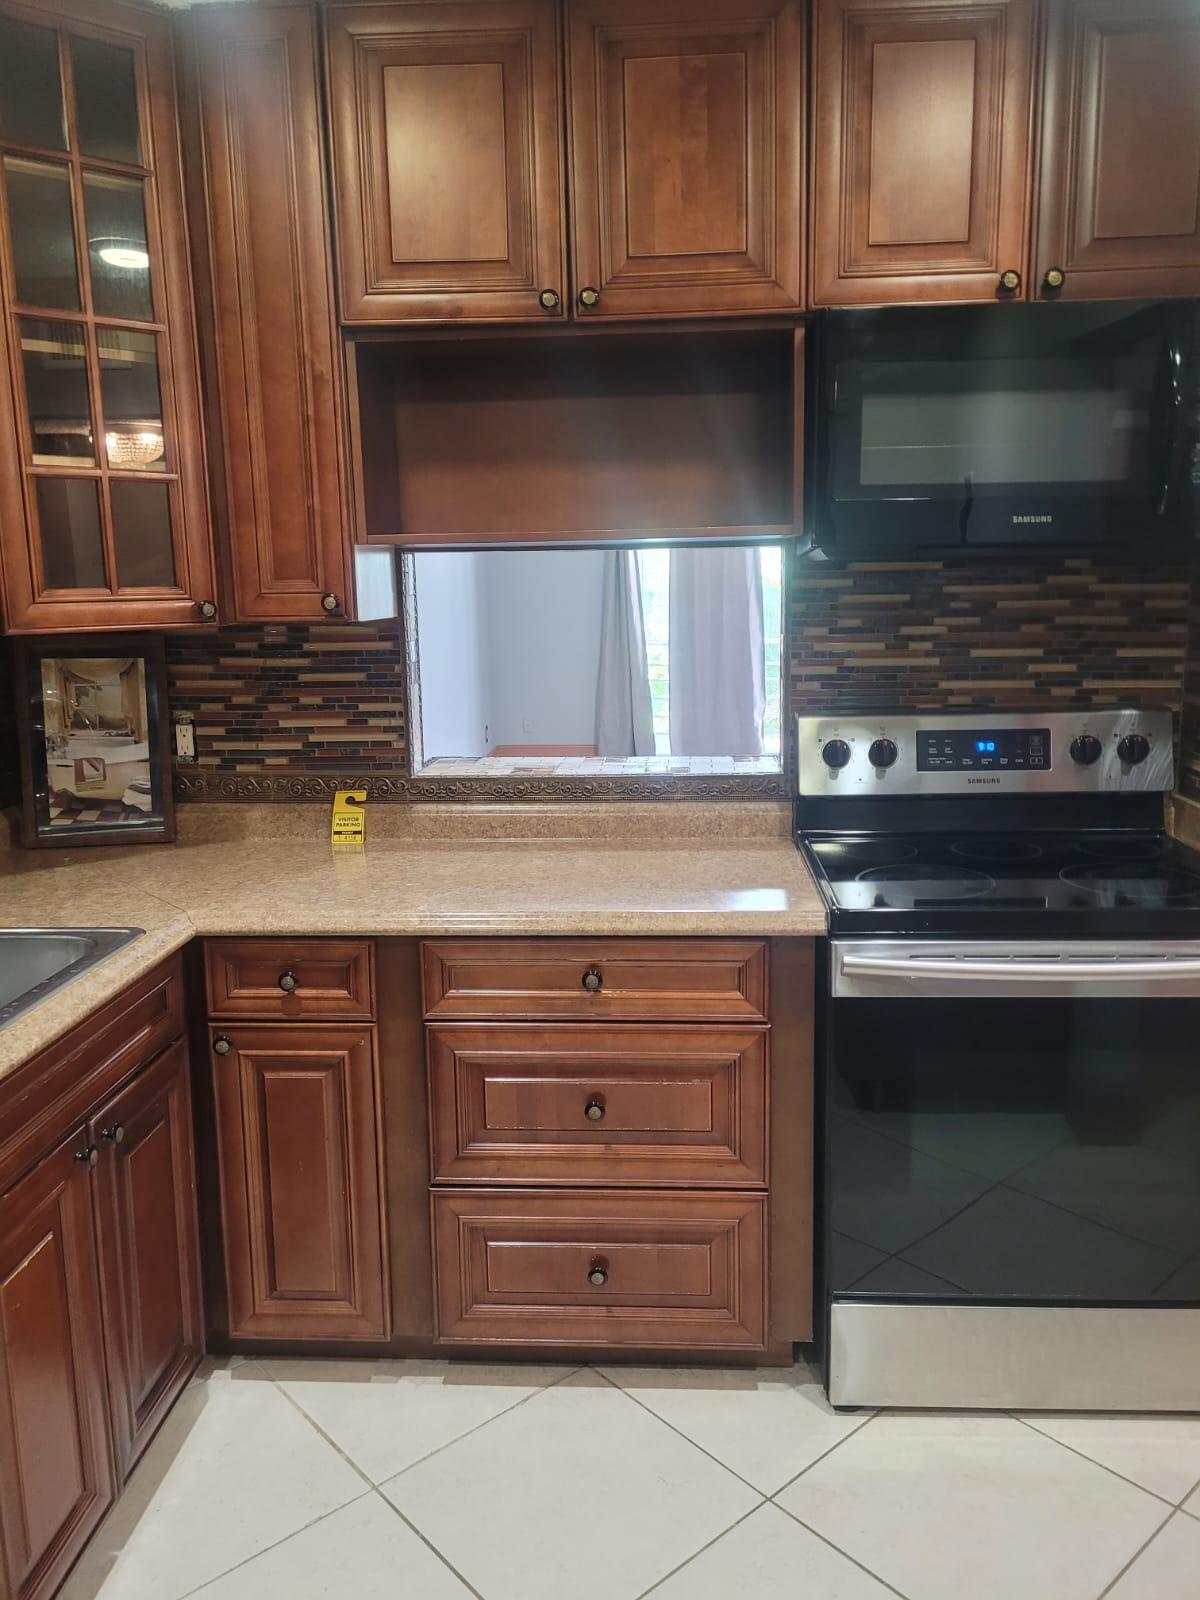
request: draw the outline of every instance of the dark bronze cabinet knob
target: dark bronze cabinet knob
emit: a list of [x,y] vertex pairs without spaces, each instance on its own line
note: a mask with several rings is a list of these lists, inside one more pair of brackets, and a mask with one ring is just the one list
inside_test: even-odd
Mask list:
[[217,608],[215,602],[208,599],[197,602],[197,608],[201,618],[206,621],[210,621],[215,620],[217,613]]
[[1015,292],[1020,289],[1022,280],[1020,272],[1014,269],[1010,269],[1002,273],[1000,281],[1001,287],[1007,292]]
[[232,1041],[227,1036],[218,1036],[213,1043],[214,1052],[221,1056],[227,1056],[233,1049]]
[[107,1142],[114,1145],[119,1145],[124,1142],[126,1131],[120,1123],[100,1129],[102,1138]]
[[592,286],[585,286],[579,292],[578,298],[581,306],[588,309],[594,308],[600,302],[600,292]]
[[85,1150],[77,1152],[74,1157],[76,1161],[84,1165],[89,1169],[95,1169],[99,1160],[99,1150],[94,1146],[89,1146]]
[[603,974],[598,968],[592,967],[585,972],[581,980],[583,988],[590,993],[597,993],[603,986]]
[[293,993],[299,986],[299,979],[293,971],[289,970],[281,974],[278,979],[278,987],[286,993]]
[[605,1107],[602,1101],[593,1097],[586,1104],[584,1110],[585,1117],[590,1121],[597,1122],[603,1119],[605,1115]]
[[337,612],[340,608],[340,602],[339,597],[335,594],[330,592],[323,595],[320,603],[323,611],[329,614]]
[[542,290],[539,295],[539,302],[543,309],[550,311],[557,310],[561,304],[560,294],[554,289],[548,288]]
[[607,1261],[597,1258],[592,1261],[588,1273],[588,1283],[595,1287],[602,1287],[607,1283],[609,1274]]
[[1052,267],[1044,274],[1044,287],[1049,290],[1060,290],[1065,283],[1065,273],[1061,268]]

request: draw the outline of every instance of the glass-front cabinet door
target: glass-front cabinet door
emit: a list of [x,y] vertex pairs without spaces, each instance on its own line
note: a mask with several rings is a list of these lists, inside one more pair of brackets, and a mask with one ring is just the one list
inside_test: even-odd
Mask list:
[[7,626],[17,632],[122,626],[164,627],[210,621],[214,586],[169,20],[114,0],[41,0],[22,6],[0,1],[0,237],[8,382],[0,399],[0,536]]

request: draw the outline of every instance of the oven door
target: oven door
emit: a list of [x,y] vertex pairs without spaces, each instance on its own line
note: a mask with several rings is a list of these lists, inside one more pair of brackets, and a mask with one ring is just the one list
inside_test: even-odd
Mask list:
[[825,410],[830,434],[823,470],[822,511],[840,555],[858,555],[907,548],[945,549],[960,546],[1096,544],[1177,535],[1186,517],[1185,431],[1189,425],[1195,318],[1190,309],[1153,304],[1091,305],[1071,304],[862,313],[829,319],[822,366]]
[[[1186,1313],[1188,1349],[1200,1336],[1200,941],[1154,945],[895,942],[880,939],[832,943],[827,1116],[828,1281],[834,1310],[833,1367],[841,1363],[841,1404],[1121,1404],[1111,1375],[1107,1394],[1068,1385],[1104,1372],[1103,1361],[1080,1365],[1078,1352],[1102,1329],[1112,1330],[1114,1365],[1130,1367],[1130,1318],[1165,1311]],[[886,1348],[890,1377],[863,1383],[865,1348]],[[1037,1376],[1036,1351],[1046,1358],[1062,1339],[1061,1370]],[[1188,1357],[1187,1396],[1200,1404],[1200,1364]],[[1180,1318],[1153,1317],[1149,1326],[1179,1340]],[[928,1385],[937,1374],[957,1377],[948,1392]],[[1139,1390],[1136,1404],[1154,1406],[1164,1397]],[[896,1350],[908,1339],[912,1371]],[[925,1321],[900,1314],[921,1307]],[[998,1374],[1018,1375],[1006,1390]]]

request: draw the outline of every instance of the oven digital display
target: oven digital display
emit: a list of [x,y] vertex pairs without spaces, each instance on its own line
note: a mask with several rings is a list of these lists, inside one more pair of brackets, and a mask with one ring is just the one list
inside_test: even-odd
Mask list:
[[991,772],[1045,770],[1051,767],[1051,735],[1048,729],[1022,729],[1001,730],[920,730],[917,735],[917,770],[928,772],[987,771]]

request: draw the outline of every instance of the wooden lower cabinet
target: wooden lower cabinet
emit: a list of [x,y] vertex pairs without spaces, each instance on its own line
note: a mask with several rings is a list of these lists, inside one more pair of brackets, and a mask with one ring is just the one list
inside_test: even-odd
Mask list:
[[0,1536],[3,1542],[3,1594],[13,1600],[39,1600],[53,1593],[115,1496],[106,1410],[101,1301],[92,1216],[92,1184],[86,1135],[82,1127],[0,1198]]
[[764,1195],[581,1191],[568,1194],[524,1190],[470,1192],[436,1191],[433,1196],[438,1334],[444,1343],[546,1344],[762,1350],[766,1343],[766,1199]]
[[123,1478],[137,1460],[200,1357],[203,1346],[190,1085],[186,1048],[180,1041],[109,1102],[91,1123],[90,1142],[97,1151],[97,1202],[112,1425],[119,1473]]
[[229,1025],[227,1032],[211,1029],[214,1093],[230,1337],[274,1340],[384,1339],[389,1329],[376,1028],[372,1026],[304,1024]]

